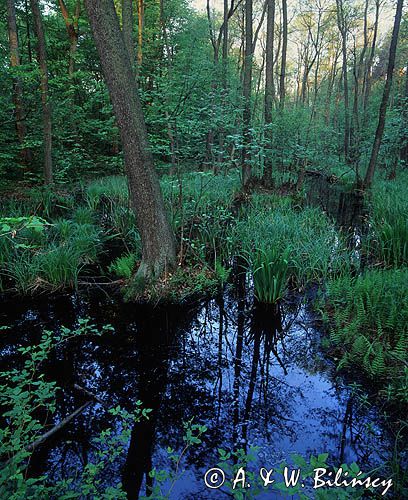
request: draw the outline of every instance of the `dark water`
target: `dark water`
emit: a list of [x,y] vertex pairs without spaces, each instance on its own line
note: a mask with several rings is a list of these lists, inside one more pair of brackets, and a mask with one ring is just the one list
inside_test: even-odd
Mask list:
[[[119,420],[108,413],[107,408],[119,405],[129,411],[134,410],[137,399],[152,410],[151,418],[134,425],[130,441],[121,456],[102,475],[107,486],[123,483],[131,500],[146,492],[146,474],[153,469],[170,469],[167,447],[180,451],[183,447],[184,422],[191,419],[208,427],[201,444],[191,449],[180,466],[186,471],[172,489],[171,499],[207,499],[224,497],[219,491],[206,489],[203,479],[205,471],[218,463],[218,447],[230,451],[241,448],[260,447],[254,468],[273,468],[283,461],[290,462],[290,453],[298,453],[307,458],[312,454],[329,453],[329,464],[356,463],[366,472],[382,464],[392,456],[395,438],[380,412],[335,373],[335,368],[325,357],[320,347],[321,328],[305,297],[293,297],[282,304],[278,311],[255,303],[241,276],[218,298],[184,306],[156,307],[123,303],[118,296],[110,297],[107,291],[23,300],[19,299],[0,302],[0,324],[12,327],[0,337],[1,370],[20,365],[21,359],[16,350],[20,346],[38,343],[43,329],[59,330],[61,326],[76,328],[79,318],[90,318],[99,327],[110,323],[115,330],[102,336],[81,337],[66,342],[53,353],[43,370],[48,379],[55,380],[62,389],[58,392],[57,411],[46,423],[55,425],[90,399],[75,387],[79,385],[97,396],[102,403],[93,401],[82,413],[36,450],[30,464],[29,474],[38,475],[47,472],[51,480],[78,476],[85,464],[94,459],[95,451],[93,441],[103,429],[110,427],[114,433],[119,431]],[[326,182],[314,178],[306,202],[319,206],[337,220],[338,226],[350,232],[350,244],[358,251],[363,209],[361,198],[352,194],[338,193]],[[270,493],[260,498],[281,498]]]
[[[135,425],[127,451],[103,475],[107,484],[125,483],[130,498],[137,498],[139,490],[144,494],[146,485],[145,473],[153,468],[168,469],[167,446],[179,451],[183,446],[183,422],[192,419],[209,427],[202,444],[193,448],[181,465],[187,470],[173,489],[171,499],[220,498],[220,492],[206,489],[203,480],[204,471],[218,463],[218,448],[229,450],[256,445],[260,447],[257,466],[274,467],[295,452],[306,456],[327,452],[333,465],[356,461],[363,470],[370,470],[391,456],[393,442],[374,407],[363,403],[343,381],[335,376],[333,366],[325,359],[319,347],[320,332],[313,314],[305,301],[298,297],[283,304],[279,311],[257,305],[241,286],[231,286],[222,297],[188,306],[157,308],[124,303],[103,293],[87,296],[69,295],[26,302],[19,300],[1,304],[0,324],[9,324],[13,328],[1,337],[1,368],[17,366],[20,361],[16,351],[17,346],[38,342],[43,328],[58,330],[61,326],[74,327],[79,317],[90,317],[98,325],[111,324],[115,331],[101,336],[77,338],[64,344],[58,349],[44,368],[47,377],[58,382],[59,387],[57,412],[48,424],[55,424],[81,406],[88,398],[73,387],[75,383],[94,393],[110,407],[120,405],[131,412],[137,400],[153,410],[151,418]],[[75,476],[94,454],[92,440],[106,427],[118,428],[118,423],[101,404],[95,402],[36,451],[30,465],[30,474],[48,473],[52,479]]]

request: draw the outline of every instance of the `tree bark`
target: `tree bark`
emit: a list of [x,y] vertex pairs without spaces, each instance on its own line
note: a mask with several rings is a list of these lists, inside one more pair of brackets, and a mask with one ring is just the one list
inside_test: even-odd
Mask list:
[[125,43],[129,56],[132,66],[133,66],[135,60],[133,32],[133,24],[134,20],[133,11],[133,0],[122,0],[122,27],[123,35]]
[[138,71],[139,71],[143,61],[143,40],[144,18],[144,0],[137,0],[138,28],[138,36],[137,53],[137,57]]
[[282,0],[282,52],[280,74],[280,83],[279,87],[280,97],[280,108],[284,109],[286,90],[285,91],[286,68],[287,51],[288,39],[288,21],[287,4],[287,0]]
[[389,57],[387,69],[387,75],[380,107],[378,123],[369,163],[364,181],[364,188],[370,188],[372,184],[379,151],[383,135],[386,119],[386,114],[388,102],[392,84],[398,38],[402,14],[403,0],[398,0],[397,5],[389,53]]
[[53,182],[52,153],[52,119],[51,110],[49,102],[48,89],[48,73],[46,51],[46,45],[44,29],[38,0],[30,0],[31,4],[31,8],[33,15],[34,28],[37,39],[37,57],[40,73],[40,85],[42,106],[43,122],[44,159],[44,180],[45,184],[49,184]]
[[149,148],[147,133],[140,100],[135,84],[135,77],[112,0],[84,0],[88,14],[93,35],[120,132],[132,204],[135,211],[142,244],[142,261],[136,276],[145,279],[155,278],[172,269],[175,265],[176,255],[174,236],[166,214],[158,177],[154,166],[152,154]]
[[245,49],[244,58],[243,81],[243,99],[244,103],[243,116],[243,137],[242,160],[242,183],[245,188],[251,176],[251,156],[250,151],[251,135],[250,131],[251,123],[251,109],[252,71],[253,49],[253,9],[252,0],[246,0],[245,5]]
[[[23,100],[23,93],[21,81],[16,75],[13,79],[13,99],[15,119],[15,123],[17,135],[20,145],[24,144],[26,133],[25,114]],[[19,50],[18,36],[16,20],[16,13],[14,0],[7,0],[8,24],[8,28],[10,55],[10,64],[11,68],[17,68],[21,65]],[[22,148],[20,154],[22,163],[26,165],[30,163],[32,159],[32,154],[30,148]]]

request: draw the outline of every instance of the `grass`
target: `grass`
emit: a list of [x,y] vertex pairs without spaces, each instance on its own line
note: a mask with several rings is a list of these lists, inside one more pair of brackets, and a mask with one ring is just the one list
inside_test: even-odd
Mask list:
[[390,267],[397,267],[408,264],[408,200],[406,194],[405,181],[408,181],[408,175],[401,173],[404,178],[399,181],[382,181],[378,182],[370,200],[371,208],[371,215],[370,220],[371,226],[371,230],[365,246],[365,252],[378,263]]
[[262,209],[259,199],[255,208],[250,208],[246,216],[236,224],[234,238],[234,245],[237,251],[242,251],[247,255],[256,252],[269,252],[270,248],[283,255],[287,248],[291,249],[289,260],[290,274],[299,285],[304,285],[308,282],[315,281],[320,282],[329,277],[348,272],[351,266],[350,253],[343,238],[335,229],[333,224],[325,214],[316,208],[307,208],[300,211],[295,210],[285,203],[274,208],[267,206]]
[[254,294],[258,301],[271,304],[277,303],[283,296],[286,288],[289,272],[289,262],[290,248],[288,248],[282,253],[275,248],[270,248],[266,250],[261,249],[255,252],[252,262],[252,266],[254,289]]
[[44,287],[54,290],[66,287],[73,288],[77,288],[80,271],[83,266],[82,256],[78,249],[70,245],[63,245],[59,246],[51,246],[47,251],[40,254],[34,259],[40,271],[40,277],[44,282]]

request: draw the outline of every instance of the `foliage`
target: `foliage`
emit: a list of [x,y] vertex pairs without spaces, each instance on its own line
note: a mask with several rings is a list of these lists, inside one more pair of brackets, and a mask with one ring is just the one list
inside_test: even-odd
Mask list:
[[328,277],[347,272],[350,267],[350,253],[342,236],[337,233],[327,216],[317,209],[307,208],[300,211],[285,206],[273,208],[267,206],[263,208],[257,207],[248,211],[247,216],[243,218],[236,224],[234,238],[235,248],[243,250],[247,254],[268,252],[271,247],[278,256],[290,252],[288,256],[289,274],[293,276],[299,284],[304,284],[310,281],[319,281]]
[[33,444],[44,435],[46,427],[44,417],[48,414],[47,421],[55,411],[57,386],[55,382],[46,380],[41,372],[42,366],[51,352],[63,343],[79,336],[108,334],[112,329],[109,325],[99,330],[86,319],[78,320],[78,327],[74,330],[62,327],[59,334],[49,331],[44,331],[39,344],[18,348],[24,360],[22,369],[15,369],[0,373],[1,387],[0,402],[3,408],[0,447],[0,454],[5,460],[2,464],[0,475],[0,497],[16,499],[26,498],[30,499],[45,498],[83,498],[89,495],[107,499],[126,498],[120,484],[113,486],[104,484],[103,479],[104,470],[119,456],[130,436],[132,425],[142,418],[148,418],[149,410],[142,410],[138,401],[135,413],[131,414],[118,407],[108,410],[112,415],[121,420],[121,432],[113,433],[107,428],[93,441],[94,455],[77,478],[72,478],[52,484],[46,476],[30,477],[26,474],[27,466],[34,449]]
[[135,254],[126,254],[120,257],[119,257],[113,261],[109,267],[109,271],[113,273],[120,278],[128,279],[131,277],[137,260]]
[[355,278],[347,276],[329,282],[327,288],[327,298],[330,316],[334,319],[330,334],[331,342],[343,353],[338,367],[357,366],[363,370],[367,376],[375,380],[378,390],[391,401],[398,401],[402,404],[408,404],[407,363],[408,341],[408,300],[406,292],[408,285],[408,270],[406,268],[386,271],[373,270]]

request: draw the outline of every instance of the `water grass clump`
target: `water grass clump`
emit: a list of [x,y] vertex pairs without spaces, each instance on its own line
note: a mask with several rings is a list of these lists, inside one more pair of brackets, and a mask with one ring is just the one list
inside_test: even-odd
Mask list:
[[254,292],[256,299],[260,302],[271,304],[275,304],[283,297],[285,292],[289,274],[289,262],[290,249],[288,248],[282,253],[277,249],[272,247],[266,250],[262,249],[257,250],[252,260]]
[[345,239],[336,230],[329,218],[319,209],[309,208],[299,211],[287,206],[262,209],[258,206],[257,210],[249,209],[247,215],[237,222],[233,236],[235,251],[249,254],[274,248],[278,254],[283,255],[287,248],[291,248],[289,266],[291,275],[298,285],[304,285],[309,282],[321,282],[329,277],[348,273],[351,266],[351,253],[347,247]]

